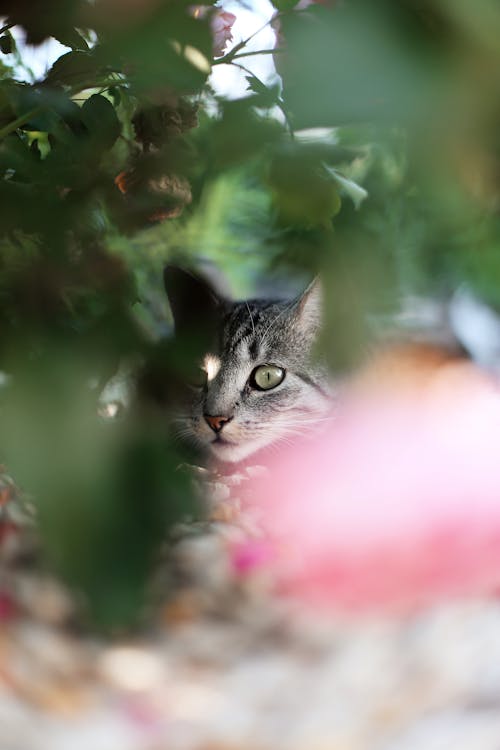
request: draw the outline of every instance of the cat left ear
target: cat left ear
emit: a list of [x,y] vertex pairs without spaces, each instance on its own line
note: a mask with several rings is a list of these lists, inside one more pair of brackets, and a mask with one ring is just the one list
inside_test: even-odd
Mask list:
[[222,300],[208,281],[199,275],[177,266],[167,265],[164,269],[163,275],[165,288],[174,320],[175,329],[177,334],[198,332],[202,329],[209,331],[215,328],[222,304]]
[[319,278],[315,278],[298,299],[295,304],[293,313],[297,324],[305,334],[313,335],[317,333],[321,327],[323,311],[323,291]]

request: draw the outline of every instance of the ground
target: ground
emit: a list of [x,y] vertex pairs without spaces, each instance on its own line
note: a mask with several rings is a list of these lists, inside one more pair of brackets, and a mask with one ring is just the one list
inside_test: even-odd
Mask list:
[[236,576],[229,562],[228,548],[235,539],[259,534],[259,520],[244,510],[247,475],[211,476],[200,470],[197,478],[208,488],[211,522],[178,529],[176,542],[164,569],[158,570],[156,586],[161,591],[165,575],[176,577],[175,595],[168,597],[143,633],[124,639],[100,639],[75,628],[73,600],[63,586],[38,568],[35,512],[5,471],[0,475],[0,702],[1,750],[259,750],[483,750],[497,750],[500,736],[500,604],[495,601],[473,601],[444,604],[409,616],[343,617],[306,612],[274,595],[271,581],[261,573],[243,578]]

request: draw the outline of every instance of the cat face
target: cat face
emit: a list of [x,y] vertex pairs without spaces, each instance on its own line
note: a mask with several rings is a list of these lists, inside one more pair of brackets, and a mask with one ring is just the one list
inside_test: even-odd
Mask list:
[[312,430],[331,407],[331,395],[325,369],[311,360],[311,352],[320,324],[320,289],[316,282],[298,299],[290,301],[255,300],[232,302],[221,298],[204,282],[178,269],[166,268],[165,282],[178,332],[186,326],[186,318],[194,326],[197,321],[212,321],[211,343],[199,361],[201,380],[179,417],[180,431],[221,461],[238,462],[261,450],[270,450]]

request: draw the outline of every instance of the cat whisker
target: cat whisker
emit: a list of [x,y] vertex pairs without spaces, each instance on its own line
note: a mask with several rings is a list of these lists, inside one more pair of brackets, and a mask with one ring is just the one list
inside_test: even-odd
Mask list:
[[197,439],[196,435],[188,424],[178,425],[174,427],[173,433],[176,438],[182,439],[189,438],[190,440]]

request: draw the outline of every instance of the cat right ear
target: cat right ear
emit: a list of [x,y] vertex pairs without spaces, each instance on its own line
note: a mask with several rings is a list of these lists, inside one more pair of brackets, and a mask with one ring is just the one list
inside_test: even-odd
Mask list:
[[199,333],[203,328],[205,331],[214,329],[221,310],[223,302],[208,281],[192,272],[173,265],[166,265],[163,272],[164,285],[171,309],[174,321],[175,330],[177,334],[192,333]]
[[308,338],[314,337],[319,331],[322,323],[323,303],[323,293],[320,280],[316,277],[309,285],[296,302],[293,309],[293,313],[296,325],[303,333]]

